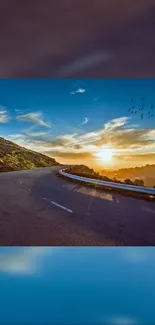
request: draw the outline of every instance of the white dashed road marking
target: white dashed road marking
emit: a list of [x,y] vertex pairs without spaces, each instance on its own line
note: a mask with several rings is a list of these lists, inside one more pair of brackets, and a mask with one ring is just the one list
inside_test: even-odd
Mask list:
[[73,213],[73,211],[57,203],[46,198],[43,198],[43,199],[48,201],[52,204],[62,209],[67,211],[68,212]]

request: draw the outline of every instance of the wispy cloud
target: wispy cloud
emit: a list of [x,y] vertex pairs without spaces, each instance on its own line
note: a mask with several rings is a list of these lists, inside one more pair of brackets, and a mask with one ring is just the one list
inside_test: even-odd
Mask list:
[[116,118],[111,120],[104,124],[104,129],[107,131],[119,129],[123,126],[128,123],[130,118],[128,117],[119,117],[121,118]]
[[10,119],[9,114],[8,116],[7,109],[5,107],[1,106],[0,107],[0,123],[7,123]]
[[50,151],[52,152],[48,151],[46,152],[44,151],[43,153],[48,155],[52,157],[53,156],[58,158],[71,159],[93,159],[93,154],[90,152],[75,152],[67,151],[69,152],[61,151],[62,152],[58,151]]
[[55,249],[51,248],[45,247],[47,248],[39,247],[33,247],[29,248],[20,248],[16,249],[12,248],[16,251],[10,252],[6,254],[4,253],[0,253],[0,271],[2,272],[6,272],[12,274],[32,274],[37,272],[39,267],[38,263],[42,257],[43,257],[48,254],[52,254],[54,250]]
[[17,116],[17,120],[21,120],[27,122],[33,123],[38,125],[41,126],[47,127],[50,128],[51,126],[52,125],[48,122],[45,122],[44,119],[43,114],[39,112],[30,112],[32,113],[28,113],[23,115],[19,115]]
[[88,123],[88,121],[89,121],[87,117],[85,117],[84,120],[80,125],[84,125]]
[[86,89],[80,88],[76,89],[78,90],[72,91],[71,90],[70,94],[73,95],[77,93],[80,93],[81,94],[86,92]]

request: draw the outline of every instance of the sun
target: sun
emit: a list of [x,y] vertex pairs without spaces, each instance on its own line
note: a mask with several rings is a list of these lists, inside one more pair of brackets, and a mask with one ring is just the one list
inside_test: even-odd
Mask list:
[[104,148],[100,150],[97,156],[104,162],[111,162],[114,154],[114,150],[110,148]]

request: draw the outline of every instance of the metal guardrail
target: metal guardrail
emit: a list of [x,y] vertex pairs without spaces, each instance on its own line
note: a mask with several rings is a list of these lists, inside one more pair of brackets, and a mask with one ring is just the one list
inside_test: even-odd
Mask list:
[[124,184],[120,184],[118,183],[105,181],[88,178],[66,173],[64,170],[64,169],[59,171],[59,174],[69,178],[72,179],[78,180],[84,182],[89,182],[89,183],[101,185],[107,187],[121,189],[132,191],[136,192],[143,193],[155,196],[155,189],[153,188],[146,187],[133,185]]

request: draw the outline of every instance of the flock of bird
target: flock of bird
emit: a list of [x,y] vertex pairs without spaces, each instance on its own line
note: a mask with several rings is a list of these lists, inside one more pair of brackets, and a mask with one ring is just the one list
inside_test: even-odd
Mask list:
[[154,115],[154,107],[153,103],[151,104],[150,109],[146,108],[146,103],[144,98],[140,98],[140,103],[138,108],[136,108],[134,104],[134,100],[132,97],[130,100],[132,106],[128,109],[128,112],[132,113],[130,114],[135,114],[140,113],[141,121],[144,117],[144,115],[145,113],[148,118],[152,118]]

